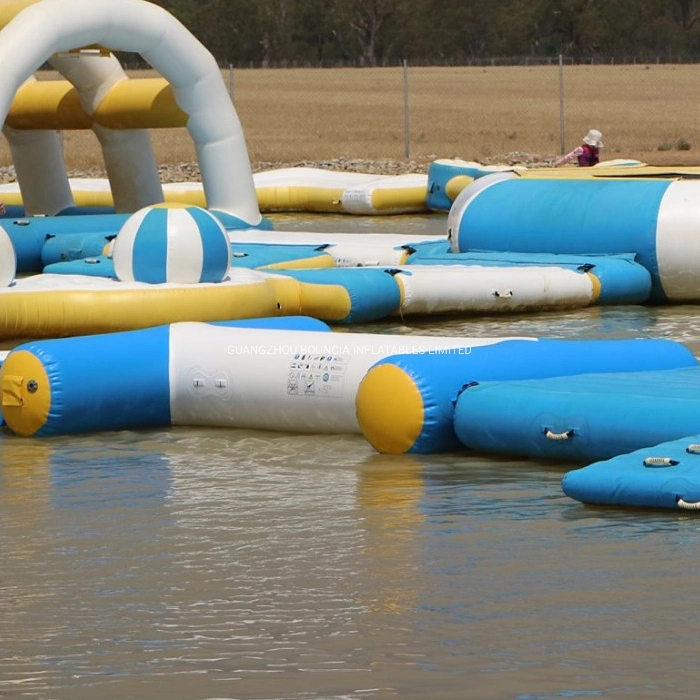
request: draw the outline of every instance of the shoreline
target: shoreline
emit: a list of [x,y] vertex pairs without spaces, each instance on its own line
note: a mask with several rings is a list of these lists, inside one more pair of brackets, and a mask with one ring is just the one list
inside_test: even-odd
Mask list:
[[[404,160],[382,159],[358,159],[341,157],[329,160],[306,160],[291,162],[275,162],[261,161],[250,163],[254,173],[287,168],[314,168],[338,172],[364,173],[385,176],[419,173],[427,174],[430,165],[439,156],[429,156],[423,158]],[[193,182],[201,181],[200,165],[195,162],[181,162],[181,163],[160,165],[158,169],[162,183]],[[542,159],[539,155],[516,152],[497,158],[489,158],[482,161],[482,165],[523,165],[527,167],[548,167],[552,165],[552,160]],[[67,170],[69,178],[107,178],[106,171],[102,166],[93,166],[88,168]],[[15,168],[11,165],[0,167],[0,184],[8,184],[16,182]]]

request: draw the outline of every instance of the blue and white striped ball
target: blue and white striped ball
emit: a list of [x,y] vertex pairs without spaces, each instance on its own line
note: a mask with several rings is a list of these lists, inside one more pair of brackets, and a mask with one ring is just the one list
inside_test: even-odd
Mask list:
[[15,248],[9,235],[5,229],[0,226],[0,287],[7,287],[11,285],[16,276],[17,262]]
[[205,282],[220,282],[226,277],[231,263],[231,249],[228,235],[222,224],[207,210],[197,206],[169,205],[153,205],[139,210],[129,217],[120,230],[114,242],[112,255],[116,277],[122,281],[137,281],[155,284],[167,282],[185,284]]

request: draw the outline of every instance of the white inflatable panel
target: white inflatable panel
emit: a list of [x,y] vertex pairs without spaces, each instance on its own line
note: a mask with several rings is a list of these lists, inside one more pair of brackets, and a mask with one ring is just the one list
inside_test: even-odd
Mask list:
[[679,180],[671,183],[665,192],[659,207],[657,223],[656,251],[659,274],[664,293],[670,301],[694,301],[700,297],[700,277],[698,273],[697,262],[700,258],[700,200],[697,180]]
[[312,433],[359,433],[359,427],[355,413],[355,398],[360,381],[375,362],[393,354],[410,353],[425,353],[442,348],[489,345],[506,339],[460,338],[319,332],[311,331],[293,333],[285,331],[204,326],[198,323],[180,323],[172,326],[170,354],[171,417],[173,425],[221,426]]
[[400,310],[402,314],[423,314],[468,311],[521,311],[525,309],[540,310],[546,308],[578,308],[594,303],[594,290],[591,278],[587,275],[562,268],[541,266],[507,267],[444,265],[429,266],[417,265],[403,268],[397,276],[404,290],[403,298]]
[[[414,213],[426,211],[425,196],[427,191],[428,179],[426,174],[406,174],[402,175],[374,177],[369,182],[349,187],[344,192],[341,199],[343,210],[350,214],[361,215]],[[418,198],[413,196],[415,192],[421,193]]]

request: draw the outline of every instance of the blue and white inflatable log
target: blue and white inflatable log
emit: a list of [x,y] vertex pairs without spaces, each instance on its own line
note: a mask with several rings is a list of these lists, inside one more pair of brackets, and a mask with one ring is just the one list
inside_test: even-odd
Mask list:
[[43,269],[42,253],[45,245],[50,243],[50,249],[61,244],[56,239],[64,235],[79,236],[84,240],[91,239],[90,245],[104,245],[105,237],[115,237],[130,215],[126,214],[104,214],[100,215],[81,215],[3,219],[0,224],[4,228],[13,244],[17,259],[17,272],[35,272]]
[[499,343],[492,339],[329,333],[324,323],[321,330],[304,330],[318,321],[290,323],[277,318],[267,321],[268,327],[247,327],[243,324],[180,323],[128,332],[29,342],[12,350],[0,370],[3,416],[10,430],[22,436],[67,434],[91,431],[130,429],[174,425],[202,425],[320,433],[360,433],[355,410],[356,387],[376,359],[400,352],[426,352],[440,348],[462,348]]
[[475,450],[513,454],[530,457],[583,462],[606,459],[688,435],[700,432],[700,368],[689,361],[685,366],[636,372],[629,366],[626,371],[508,382],[486,382],[470,386],[461,393],[456,402],[454,420],[455,431],[462,444]]
[[700,238],[696,234],[700,224],[700,180],[640,179],[537,179],[491,175],[479,179],[462,191],[455,201],[448,216],[448,234],[453,252],[476,250],[505,251],[527,253],[604,254],[635,254],[636,260],[648,270],[652,278],[652,301],[693,302],[700,300]]
[[[75,247],[75,241],[80,237],[82,247],[94,251],[96,247],[104,249],[104,242],[115,238],[130,218],[135,215],[115,213],[111,214],[80,214],[38,217],[7,218],[0,220],[0,224],[8,234],[14,246],[17,259],[17,272],[37,272],[42,270],[45,264],[56,262],[56,255]],[[213,212],[228,231],[234,229],[239,223],[235,218],[220,212]],[[269,228],[269,223],[264,217],[260,228]],[[64,236],[69,236],[66,246],[62,240]]]
[[406,262],[408,266],[427,265],[456,265],[481,266],[485,268],[511,268],[524,267],[538,269],[550,269],[559,268],[587,274],[595,287],[593,294],[595,303],[601,305],[641,304],[647,301],[651,292],[651,278],[648,270],[636,262],[633,254],[602,255],[582,255],[535,253],[522,253],[479,251],[471,251],[464,253],[454,253],[450,251],[449,243],[442,241],[410,246],[411,254]]
[[584,504],[595,505],[670,509],[696,511],[700,510],[700,434],[696,434],[644,448],[568,472],[562,480],[562,489],[567,496]]
[[559,309],[583,308],[595,304],[600,288],[597,280],[586,271],[575,271],[558,267],[528,266],[519,267],[467,265],[423,265],[394,268],[393,274],[401,290],[401,304],[396,313],[402,316],[417,315],[484,312],[493,313],[510,313]]
[[[363,435],[381,453],[433,453],[455,450],[464,446],[456,432],[455,403],[459,404],[475,383],[500,380],[530,379],[530,386],[546,380],[540,378],[575,375],[593,372],[615,372],[692,367],[697,367],[698,361],[687,348],[679,343],[663,339],[603,340],[513,339],[485,348],[451,351],[439,350],[429,353],[395,356],[380,360],[369,370],[359,386],[357,397],[357,416]],[[473,420],[482,426],[485,436],[500,429],[503,414],[510,416],[509,425],[517,424],[525,409],[522,405],[512,409],[508,397],[494,404],[488,421],[482,421],[477,414]],[[522,418],[524,426],[532,425],[533,417]]]
[[[597,279],[586,271],[577,271],[555,267],[503,267],[426,265],[414,267],[404,266],[390,268],[374,267],[301,270],[280,270],[277,274],[295,279],[302,283],[301,308],[304,313],[337,323],[362,323],[393,315],[406,316],[481,312],[498,313],[512,313],[535,310],[583,308],[595,304],[600,288]],[[337,314],[337,309],[347,309],[347,313]]]

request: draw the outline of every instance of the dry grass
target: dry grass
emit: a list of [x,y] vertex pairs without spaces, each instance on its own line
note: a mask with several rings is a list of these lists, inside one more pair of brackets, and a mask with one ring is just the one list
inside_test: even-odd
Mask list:
[[[248,69],[223,72],[224,80],[231,90],[254,165],[330,160],[341,158],[410,160],[427,163],[436,158],[461,158],[491,163],[521,160],[548,163],[560,152],[561,129],[558,66],[540,67],[501,67],[411,68],[408,72],[410,151],[406,159],[404,96],[404,72],[402,68],[353,69]],[[664,65],[590,66],[565,67],[564,78],[566,148],[575,146],[590,127],[604,132],[606,146],[604,158],[632,157],[657,165],[700,164],[700,126],[696,106],[700,100],[696,66]],[[68,131],[63,133],[66,162],[70,170],[84,170],[102,164],[99,146],[92,132]],[[196,161],[194,149],[186,129],[153,131],[153,140],[158,162],[168,164]],[[0,165],[12,164],[4,139],[0,151]],[[690,146],[686,151],[677,148],[684,143]]]

